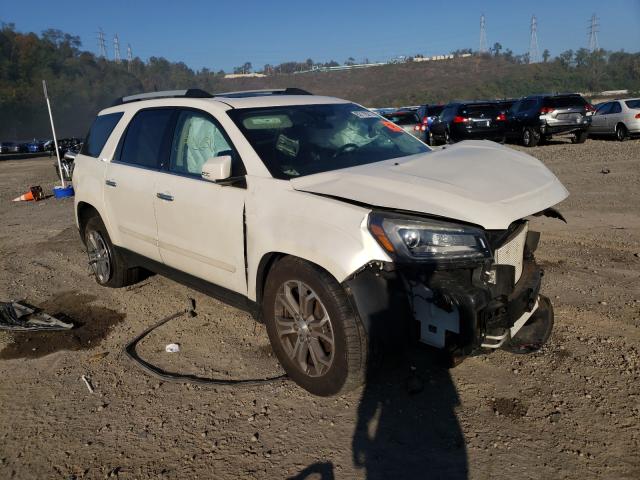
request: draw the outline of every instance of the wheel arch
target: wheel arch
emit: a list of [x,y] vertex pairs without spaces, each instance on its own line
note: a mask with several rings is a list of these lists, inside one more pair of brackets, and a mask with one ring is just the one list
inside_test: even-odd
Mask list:
[[256,303],[261,306],[266,282],[266,281],[271,270],[276,263],[284,258],[291,257],[301,260],[325,272],[336,280],[336,282],[340,283],[333,273],[322,266],[314,262],[296,255],[277,251],[264,253],[260,260],[256,271],[255,286]]

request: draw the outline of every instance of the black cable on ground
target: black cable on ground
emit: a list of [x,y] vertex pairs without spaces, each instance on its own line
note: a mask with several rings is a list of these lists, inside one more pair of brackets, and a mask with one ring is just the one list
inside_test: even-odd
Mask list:
[[136,349],[137,344],[152,331],[170,321],[184,315],[188,314],[195,316],[193,309],[187,309],[177,312],[162,319],[158,322],[145,330],[128,343],[124,348],[124,352],[136,365],[147,373],[163,381],[167,382],[186,383],[204,385],[255,385],[278,381],[287,378],[287,374],[260,379],[228,379],[206,378],[188,374],[180,374],[166,371],[156,366],[149,363],[138,356]]

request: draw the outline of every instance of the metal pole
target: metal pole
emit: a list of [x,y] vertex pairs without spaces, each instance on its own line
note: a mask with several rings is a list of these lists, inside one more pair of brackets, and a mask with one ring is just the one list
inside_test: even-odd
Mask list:
[[58,166],[62,188],[66,188],[64,179],[63,172],[61,165],[60,154],[58,147],[57,140],[52,113],[51,107],[49,99],[45,80],[42,80],[43,88],[46,101],[51,124],[55,149],[57,158]]

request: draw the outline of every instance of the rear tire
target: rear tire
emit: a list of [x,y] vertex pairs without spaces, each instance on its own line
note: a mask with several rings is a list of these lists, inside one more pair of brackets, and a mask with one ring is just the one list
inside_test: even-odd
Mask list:
[[452,139],[448,130],[445,130],[444,139],[444,143],[448,145],[454,143],[454,142]]
[[426,143],[430,146],[436,146],[437,144],[437,143],[432,132],[430,130],[427,134]]
[[83,238],[89,258],[89,264],[97,283],[103,286],[114,288],[121,288],[138,282],[142,276],[142,269],[138,268],[130,268],[127,264],[125,260],[114,247],[111,241],[105,226],[99,216],[93,215],[86,223],[83,234]]
[[540,138],[540,133],[534,129],[530,127],[526,127],[523,131],[521,141],[522,139],[522,145],[526,147],[534,147],[538,145]]
[[359,386],[364,380],[368,353],[367,336],[361,322],[351,306],[343,288],[330,274],[316,266],[296,257],[285,257],[273,266],[266,281],[262,308],[267,330],[273,350],[288,375],[300,386],[312,394],[320,396],[330,396],[346,392]]
[[571,139],[572,143],[577,144],[581,144],[585,142],[589,136],[587,131],[585,129],[584,131],[580,131],[575,133],[573,137]]
[[621,142],[627,140],[628,136],[628,131],[625,125],[623,124],[618,124],[616,127],[616,139]]

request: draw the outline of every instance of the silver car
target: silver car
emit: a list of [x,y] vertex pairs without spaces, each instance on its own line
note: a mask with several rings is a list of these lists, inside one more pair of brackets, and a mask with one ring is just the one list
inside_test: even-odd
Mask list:
[[601,135],[611,135],[622,141],[631,136],[640,134],[640,99],[622,99],[599,104],[595,113],[592,118],[589,134],[594,136]]

